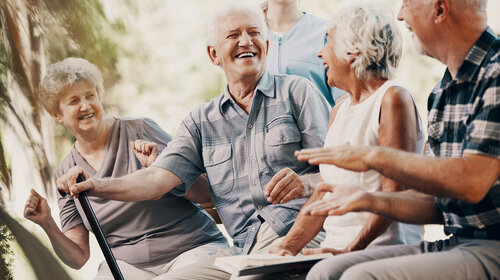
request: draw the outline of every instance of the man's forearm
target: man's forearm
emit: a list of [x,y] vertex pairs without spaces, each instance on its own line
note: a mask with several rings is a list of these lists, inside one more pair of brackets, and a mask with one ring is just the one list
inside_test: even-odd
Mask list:
[[93,195],[109,199],[124,201],[132,201],[155,200],[160,199],[163,195],[171,190],[182,182],[175,174],[165,169],[153,166],[146,169],[142,169],[123,177],[117,178],[107,178],[101,179],[93,178],[96,182],[96,186]]
[[443,219],[442,214],[436,206],[434,197],[432,196],[420,193],[410,190],[411,191],[395,192],[380,192],[370,193],[371,198],[370,209],[364,209],[367,211],[383,216],[387,218],[405,223],[414,224],[443,224]]
[[461,158],[439,158],[423,156],[416,154],[383,147],[373,147],[372,152],[366,158],[366,164],[372,169],[377,171],[383,175],[400,183],[401,184],[421,192],[435,196],[446,197],[453,197],[471,203],[477,203],[482,199],[499,175],[500,165],[500,161],[496,159],[475,155],[465,155]]

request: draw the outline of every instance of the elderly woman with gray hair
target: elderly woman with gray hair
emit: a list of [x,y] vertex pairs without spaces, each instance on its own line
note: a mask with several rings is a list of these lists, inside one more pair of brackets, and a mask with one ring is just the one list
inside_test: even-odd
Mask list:
[[[326,44],[318,54],[327,69],[328,83],[350,93],[340,99],[331,112],[329,129],[325,141],[324,147],[348,144],[356,145],[377,145],[391,147],[413,152],[422,153],[424,141],[421,121],[411,95],[403,86],[392,80],[402,52],[402,40],[391,8],[383,2],[371,1],[350,3],[337,11],[330,20]],[[393,222],[380,216],[367,213],[352,213],[342,216],[306,216],[301,212],[294,225],[280,245],[271,249],[274,253],[295,255],[300,252],[304,245],[324,227],[327,236],[319,249],[303,249],[304,254],[326,253],[339,254],[381,245],[417,243],[421,237],[422,227]],[[370,192],[380,190],[390,192],[400,191],[404,189],[401,185],[373,171],[358,173],[345,170],[332,165],[322,164],[319,169],[323,184],[356,185]],[[329,197],[336,194],[314,192],[307,204],[321,199],[327,204]],[[325,260],[321,267],[327,269],[329,260]]]
[[[166,147],[171,137],[152,120],[144,118],[117,118],[104,116],[103,107],[101,101],[104,90],[102,77],[98,69],[88,61],[80,58],[68,58],[60,62],[50,65],[39,89],[39,96],[43,106],[58,122],[66,126],[75,136],[76,140],[69,154],[64,158],[57,171],[58,178],[72,167],[78,165],[87,173],[97,177],[121,177],[151,164],[162,149]],[[123,202],[91,197],[89,199],[109,244],[126,279],[150,279],[167,272],[190,264],[227,246],[226,240],[209,217],[197,206],[183,197],[171,194],[167,194],[155,201]],[[88,232],[91,230],[78,200],[68,195],[58,197],[62,232],[57,226],[51,215],[47,200],[32,189],[25,207],[24,216],[42,227],[49,237],[55,251],[62,261],[72,268],[79,269],[86,263],[90,256]],[[105,262],[100,265],[96,279],[113,279],[111,272]],[[199,177],[194,189],[206,187],[206,179]],[[210,198],[197,197],[204,201]]]

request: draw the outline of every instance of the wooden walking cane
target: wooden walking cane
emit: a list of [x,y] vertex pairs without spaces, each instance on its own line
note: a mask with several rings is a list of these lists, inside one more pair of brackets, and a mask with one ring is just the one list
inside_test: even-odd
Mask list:
[[[78,199],[86,216],[89,223],[94,234],[103,253],[107,263],[110,269],[115,280],[124,280],[115,258],[111,250],[97,219],[88,199],[84,191],[78,195]],[[78,183],[85,181],[85,178],[80,174],[79,174],[76,181]],[[65,193],[59,190],[62,196],[66,195]]]

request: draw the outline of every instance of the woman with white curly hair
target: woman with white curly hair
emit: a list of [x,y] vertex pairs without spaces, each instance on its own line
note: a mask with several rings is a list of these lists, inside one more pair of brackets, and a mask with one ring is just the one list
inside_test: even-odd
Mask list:
[[[391,8],[383,2],[371,1],[367,2],[351,2],[334,13],[328,25],[327,43],[318,54],[327,70],[328,83],[349,93],[341,97],[331,112],[329,129],[325,141],[324,147],[348,144],[356,145],[377,145],[391,147],[413,152],[422,153],[424,141],[421,121],[411,95],[405,88],[392,79],[402,53],[402,40]],[[421,240],[422,227],[394,222],[379,216],[367,213],[352,213],[342,216],[319,217],[315,216],[304,216],[301,211],[294,225],[280,245],[272,249],[274,253],[295,255],[300,252],[304,245],[324,227],[327,236],[320,249],[303,249],[304,254],[326,253],[339,254],[387,244],[413,244]],[[404,189],[401,185],[373,171],[358,173],[345,170],[332,165],[320,165],[322,184],[357,185],[368,191],[380,190],[390,192],[400,191]],[[331,193],[314,192],[307,203],[321,199],[327,203]]]
[[[96,66],[81,58],[68,58],[48,67],[46,75],[40,84],[39,91],[40,101],[48,113],[72,132],[76,140],[70,152],[63,160],[55,174],[58,178],[77,164],[87,173],[97,177],[121,177],[150,165],[162,149],[166,147],[171,138],[155,121],[145,118],[120,118],[105,116],[101,101],[104,90],[102,76]],[[212,220],[195,205],[182,196],[167,194],[155,201],[126,202],[116,201],[93,197],[89,199],[119,266],[126,279],[151,279],[157,276],[195,262],[219,250],[228,247],[226,241]],[[68,195],[58,195],[62,231],[55,223],[46,199],[32,189],[24,210],[25,217],[41,226],[49,237],[55,252],[64,263],[75,269],[81,268],[90,257],[89,240],[90,227],[78,200]],[[111,272],[104,261],[99,267],[96,279],[113,279]],[[195,194],[202,194],[202,187],[206,186],[206,179],[200,177],[193,186],[201,190]],[[210,198],[196,197],[197,203],[205,202]],[[191,198],[195,198],[192,192]]]

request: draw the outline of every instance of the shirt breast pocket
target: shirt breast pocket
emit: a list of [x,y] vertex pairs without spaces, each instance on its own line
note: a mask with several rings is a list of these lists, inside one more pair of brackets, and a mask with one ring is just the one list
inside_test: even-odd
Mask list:
[[297,162],[297,161],[294,155],[294,151],[301,149],[301,135],[299,130],[297,127],[295,122],[290,115],[275,117],[273,120],[266,125],[265,144],[265,156],[268,162],[268,164],[275,172],[285,167],[293,167],[293,162]]
[[232,154],[231,143],[226,145],[222,145],[211,147],[205,147],[203,150],[203,155],[204,165],[213,193],[218,196],[226,194],[231,191],[233,178]]

